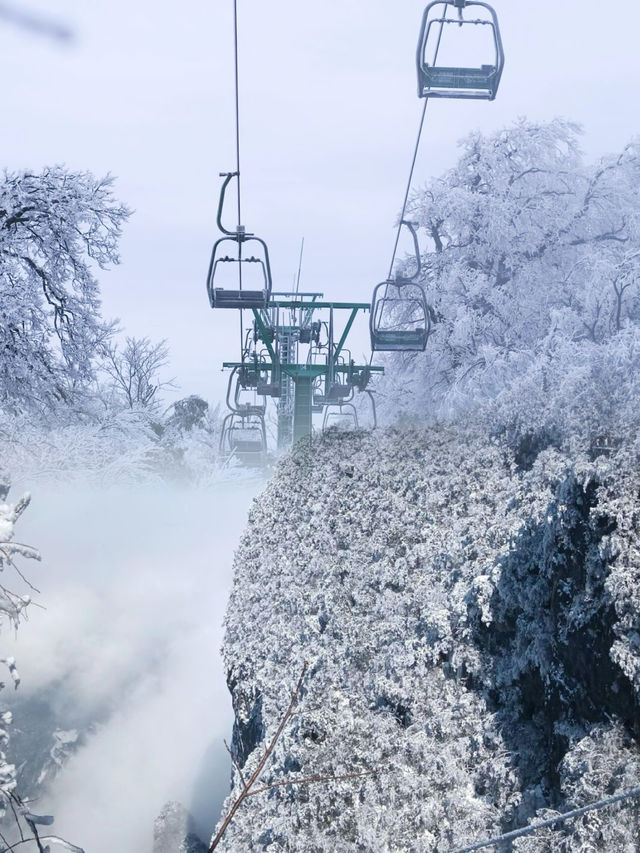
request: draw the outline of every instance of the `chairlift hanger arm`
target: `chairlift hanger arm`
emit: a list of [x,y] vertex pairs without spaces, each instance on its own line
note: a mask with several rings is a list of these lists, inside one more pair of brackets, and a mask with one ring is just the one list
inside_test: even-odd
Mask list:
[[404,276],[411,281],[417,280],[422,271],[422,266],[419,242],[416,228],[416,224],[408,220],[402,219],[400,224],[405,226],[409,230],[413,242],[416,265],[416,270],[412,276]]
[[222,222],[222,217],[224,206],[226,190],[229,184],[234,177],[239,178],[239,171],[233,171],[235,172],[220,173],[220,177],[225,177],[221,187],[217,213],[217,225],[219,229],[223,234],[240,239],[240,235],[244,233],[240,231],[240,225],[237,229],[232,231],[225,228]]

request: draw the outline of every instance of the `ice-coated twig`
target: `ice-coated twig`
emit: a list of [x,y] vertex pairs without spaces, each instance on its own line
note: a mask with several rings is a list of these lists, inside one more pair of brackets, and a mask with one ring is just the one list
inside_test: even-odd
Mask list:
[[258,779],[274,749],[286,725],[293,714],[298,701],[304,679],[309,665],[305,662],[296,687],[293,693],[288,707],[271,741],[261,759],[256,769],[245,785],[224,819],[216,835],[211,842],[209,849],[210,853],[217,847],[236,813],[249,794],[250,790]]
[[246,781],[242,772],[241,768],[237,762],[225,738],[224,743],[225,747],[229,755],[233,765],[238,773],[243,786],[246,786]]

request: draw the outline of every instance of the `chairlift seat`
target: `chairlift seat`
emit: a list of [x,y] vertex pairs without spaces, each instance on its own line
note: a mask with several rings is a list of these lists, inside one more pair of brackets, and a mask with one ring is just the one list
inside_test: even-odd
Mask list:
[[325,406],[322,426],[323,432],[328,430],[331,427],[339,429],[355,430],[359,430],[359,423],[357,411],[355,407],[352,403],[341,403],[329,403]]
[[411,330],[377,330],[372,333],[372,349],[375,351],[389,351],[393,352],[412,351],[424,351],[427,345],[429,334],[425,329],[419,328]]
[[435,67],[427,66],[420,69],[420,85],[424,96],[429,97],[441,98],[482,99],[493,100],[498,85],[498,68],[493,65],[484,65],[480,68]]
[[266,308],[268,304],[269,295],[267,290],[231,290],[219,288],[214,288],[213,293],[212,307],[216,308],[239,309]]

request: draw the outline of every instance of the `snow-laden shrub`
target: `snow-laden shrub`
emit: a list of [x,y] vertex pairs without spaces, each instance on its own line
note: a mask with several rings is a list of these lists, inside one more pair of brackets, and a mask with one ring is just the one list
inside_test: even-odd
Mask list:
[[203,412],[201,417],[188,428],[171,416],[164,419],[145,409],[114,408],[95,405],[80,412],[59,413],[50,419],[36,419],[31,416],[0,414],[0,466],[16,480],[33,483],[61,477],[67,481],[105,485],[153,480],[164,480],[208,484],[220,478],[221,467],[218,449],[220,424],[218,409]]
[[124,410],[99,418],[70,418],[48,425],[33,421],[28,417],[0,417],[0,451],[3,467],[11,472],[12,478],[33,482],[52,479],[61,476],[71,481],[94,482],[101,484],[132,481],[160,475],[163,453],[148,417],[144,412]]

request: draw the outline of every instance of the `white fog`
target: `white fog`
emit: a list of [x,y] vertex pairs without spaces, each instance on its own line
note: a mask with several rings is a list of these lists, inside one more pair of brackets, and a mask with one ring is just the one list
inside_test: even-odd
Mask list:
[[260,480],[230,479],[208,489],[183,488],[160,485],[94,488],[39,484],[21,524],[20,539],[40,548],[43,562],[28,565],[28,578],[43,592],[37,599],[47,610],[35,609],[13,642],[5,635],[5,651],[13,653],[24,676],[20,694],[27,697],[48,687],[61,716],[88,721],[107,712],[107,718],[55,780],[51,798],[37,806],[56,815],[56,831],[92,853],[150,853],[154,820],[167,800],[176,798],[190,808],[204,837],[212,830],[228,787],[230,763],[222,740],[231,738],[232,714],[219,654],[223,617],[231,583],[231,563],[252,499],[263,485]]

